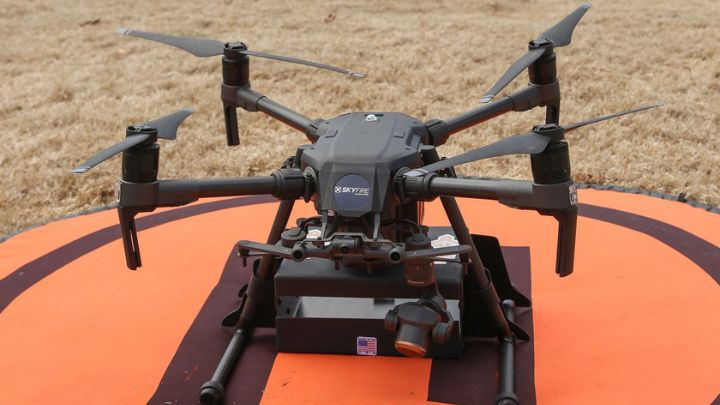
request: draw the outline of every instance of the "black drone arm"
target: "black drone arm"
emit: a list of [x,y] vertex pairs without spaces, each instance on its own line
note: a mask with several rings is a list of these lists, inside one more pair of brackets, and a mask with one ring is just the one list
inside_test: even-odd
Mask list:
[[421,200],[430,200],[440,196],[464,197],[496,200],[503,204],[520,209],[536,210],[543,215],[551,215],[558,220],[558,238],[556,264],[556,273],[562,276],[571,274],[573,269],[577,214],[576,200],[577,202],[576,189],[572,181],[552,184],[539,184],[527,181],[511,180],[485,180],[465,178],[442,177],[432,173],[416,177],[399,175],[396,179],[398,191],[402,198]]
[[[311,142],[317,140],[312,127],[313,121],[306,117],[282,105],[251,89],[249,77],[249,52],[243,43],[238,43],[218,51],[224,55],[222,59],[223,79],[221,86],[221,99],[223,103],[227,141],[229,146],[239,145],[239,136],[237,114],[236,109],[241,108],[249,112],[262,112],[286,124],[295,129],[305,133]],[[307,62],[291,58],[295,64]],[[276,55],[264,54],[264,57],[271,57],[276,60]],[[349,75],[354,72],[342,70]],[[255,56],[261,56],[256,52],[251,52]],[[323,69],[329,66],[322,65]],[[318,67],[317,63],[312,65]]]
[[228,143],[232,145],[231,140],[232,137],[237,137],[237,118],[235,114],[235,108],[241,108],[249,112],[262,112],[276,119],[301,132],[305,133],[309,140],[313,142],[317,139],[314,133],[314,121],[291,109],[282,105],[251,89],[249,85],[234,86],[223,83],[221,89],[221,97],[226,108],[226,129],[228,132]]
[[277,187],[277,182],[275,176],[259,176],[253,177],[222,179],[207,179],[161,180],[150,183],[136,183],[120,181],[119,204],[128,207],[171,207],[185,205],[198,200],[200,198],[266,194],[275,194]]
[[160,207],[172,207],[186,205],[201,198],[233,196],[258,195],[272,195],[279,199],[286,200],[291,200],[299,198],[308,194],[309,190],[306,185],[305,176],[297,169],[282,169],[269,176],[246,177],[226,179],[214,179],[160,180],[149,182],[134,182],[123,180],[119,182],[118,211],[127,265],[131,270],[141,266],[141,261],[138,243],[137,232],[134,220],[135,215],[141,212],[151,212]]
[[469,178],[462,178],[442,177],[432,173],[419,177],[400,176],[404,197],[420,200],[426,200],[441,196],[463,197],[496,200],[506,205],[516,208],[538,210],[562,210],[569,209],[574,203],[574,189],[571,182],[552,184],[537,184],[529,181],[515,180],[488,180]]
[[548,84],[530,84],[526,87],[496,101],[489,104],[485,104],[446,120],[435,119],[428,121],[426,125],[431,136],[431,145],[436,146],[444,144],[451,135],[511,111],[519,112],[526,111],[539,106],[546,106],[557,102],[560,97],[559,83],[556,81]]

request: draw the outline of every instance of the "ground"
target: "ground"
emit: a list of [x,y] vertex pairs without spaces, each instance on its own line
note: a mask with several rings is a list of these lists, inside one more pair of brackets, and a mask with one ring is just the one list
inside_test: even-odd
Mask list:
[[[215,177],[266,174],[273,170],[306,139],[299,133],[263,115],[238,111],[242,146],[227,148],[219,94],[220,62],[217,58],[199,59],[171,47],[113,33],[118,27],[244,42],[252,49],[312,59],[365,72],[367,77],[360,80],[301,66],[256,59],[251,62],[252,87],[312,118],[329,118],[348,111],[401,111],[422,119],[448,118],[473,107],[505,69],[526,51],[526,42],[578,7],[580,1],[316,1],[118,2],[51,0],[29,1],[3,0],[0,6],[0,33],[4,39],[0,60],[0,145],[0,235],[114,202],[113,187],[119,176],[120,161],[117,157],[81,176],[70,170],[101,149],[123,138],[125,125],[155,118],[187,106],[196,110],[179,131],[178,140],[161,144],[161,178]],[[597,1],[575,31],[572,45],[557,51],[563,100],[561,122],[566,123],[658,101],[667,103],[663,108],[578,130],[569,135],[574,176],[580,182],[621,185],[678,194],[710,204],[720,205],[720,145],[717,133],[720,123],[720,27],[720,7],[715,0]],[[542,120],[543,112],[539,109],[526,113],[512,113],[453,136],[440,152],[448,156],[527,130]],[[490,160],[462,167],[461,173],[492,177],[529,178],[529,159],[525,156]],[[512,91],[527,82],[524,74],[505,90]]]

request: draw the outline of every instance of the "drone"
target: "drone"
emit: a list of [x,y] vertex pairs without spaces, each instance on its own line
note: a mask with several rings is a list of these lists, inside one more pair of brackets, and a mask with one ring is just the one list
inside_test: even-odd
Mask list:
[[[199,401],[204,404],[220,404],[230,376],[255,327],[275,327],[278,351],[422,357],[462,357],[463,340],[473,337],[497,339],[500,355],[499,386],[496,405],[518,404],[514,376],[514,352],[517,341],[529,340],[528,334],[515,323],[516,307],[530,307],[530,300],[515,288],[505,266],[497,238],[470,234],[456,199],[460,197],[494,200],[507,206],[554,217],[558,222],[555,272],[562,278],[573,273],[577,218],[577,191],[573,182],[566,134],[583,126],[661,106],[655,104],[560,126],[560,93],[555,50],[570,44],[573,31],[591,5],[585,3],[528,44],[528,50],[500,78],[473,109],[448,119],[421,120],[400,112],[349,112],[330,119],[311,119],[271,99],[250,87],[250,58],[255,57],[306,65],[359,78],[364,74],[321,63],[251,50],[245,43],[180,37],[128,29],[117,30],[121,34],[167,44],[200,57],[222,56],[222,97],[227,145],[240,145],[237,109],[263,113],[303,133],[308,140],[271,175],[233,178],[158,180],[160,139],[175,140],[179,126],[193,111],[187,108],[152,121],[126,127],[126,139],[88,159],[73,171],[82,173],[121,152],[122,172],[118,186],[117,207],[127,267],[134,270],[142,265],[134,217],[139,213],[183,205],[208,197],[271,195],[280,201],[266,242],[240,240],[235,248],[245,264],[253,258],[251,281],[240,288],[240,305],[223,320],[223,326],[237,328],[211,379],[200,387]],[[546,108],[545,122],[528,131],[449,158],[441,158],[437,149],[454,134],[508,112],[522,112],[538,107]],[[459,177],[453,168],[466,163],[518,153],[530,156],[533,181]],[[429,227],[422,224],[424,203],[439,198],[451,227]],[[298,200],[313,203],[318,215],[289,222],[294,203]],[[529,85],[502,97],[496,96],[526,69],[529,74]]]

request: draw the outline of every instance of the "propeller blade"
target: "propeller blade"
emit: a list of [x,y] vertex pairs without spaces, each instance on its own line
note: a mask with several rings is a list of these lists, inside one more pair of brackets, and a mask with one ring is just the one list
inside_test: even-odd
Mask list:
[[[584,14],[592,6],[586,2],[554,26],[546,31],[537,38],[535,42],[539,42],[544,39],[552,42],[554,47],[569,46],[574,29]],[[514,63],[491,88],[480,101],[482,103],[488,103],[503,89],[509,84],[521,73],[533,63],[539,59],[546,50],[542,48],[537,48],[529,51]]]
[[[209,57],[223,54],[225,43],[217,40],[203,39],[174,36],[163,34],[140,31],[123,28],[119,28],[116,32],[119,34],[137,37],[167,44],[179,48],[199,57]],[[296,58],[248,50],[238,52],[251,56],[282,61],[292,63],[315,67],[341,73],[353,77],[360,78],[366,76],[362,73],[356,72],[334,66]]]
[[543,48],[538,48],[529,51],[520,58],[512,65],[508,69],[479,102],[484,103],[488,103],[503,89],[509,84],[520,74],[532,64],[540,58],[545,51]]
[[363,73],[356,72],[334,66],[311,61],[309,61],[297,58],[284,56],[261,52],[247,50],[245,51],[241,51],[241,53],[252,56],[263,58],[276,60],[319,68],[345,74],[352,77],[361,78],[365,76]]
[[[550,141],[549,137],[533,132],[512,136],[474,150],[407,172],[405,176],[415,177],[445,169],[462,164],[499,156],[515,154],[536,154],[542,152],[547,146]],[[643,111],[662,106],[661,102],[625,111],[602,116],[587,120],[577,122],[563,127],[565,133],[569,132],[583,126],[630,114]]]
[[664,105],[662,102],[653,104],[625,111],[602,116],[578,122],[564,126],[564,132],[566,133],[589,124],[591,124],[610,119],[638,112],[644,111],[650,109],[659,107]]
[[540,35],[539,39],[546,39],[552,42],[554,47],[561,47],[569,45],[571,42],[572,35],[575,28],[585,13],[591,8],[591,4],[587,3],[584,3],[574,11],[558,23]]
[[174,36],[156,33],[140,31],[123,28],[119,28],[116,32],[119,34],[137,37],[166,44],[186,51],[198,57],[209,57],[223,54],[225,43],[217,40],[203,39]]
[[514,154],[534,154],[542,152],[551,140],[547,137],[533,132],[530,132],[509,137],[496,142],[444,160],[407,172],[404,176],[420,176],[430,172],[434,172],[462,164],[489,158]]
[[193,113],[193,110],[189,108],[185,108],[176,112],[160,118],[145,123],[146,126],[156,128],[158,132],[158,137],[169,140],[173,140],[176,139],[178,129],[180,125],[187,117]]
[[[543,152],[550,141],[549,137],[533,132],[512,136],[462,154],[409,171],[404,175],[409,177],[421,176],[430,172],[434,172],[467,163],[499,156],[522,154],[533,154]],[[629,110],[577,122],[563,127],[565,133],[587,125],[654,108],[661,107],[663,103],[656,103]]]
[[[150,134],[145,133],[143,134],[132,135],[123,140],[100,152],[73,170],[76,173],[84,173],[93,167],[117,154],[126,150],[148,139]],[[176,139],[178,126],[194,111],[189,108],[185,108],[176,112],[154,120],[146,122],[142,125],[154,128],[157,130],[157,136],[164,139],[171,140]]]
[[124,140],[98,153],[73,170],[74,173],[83,173],[102,162],[112,157],[118,153],[122,152],[148,139],[150,135],[148,134],[140,134],[128,137]]

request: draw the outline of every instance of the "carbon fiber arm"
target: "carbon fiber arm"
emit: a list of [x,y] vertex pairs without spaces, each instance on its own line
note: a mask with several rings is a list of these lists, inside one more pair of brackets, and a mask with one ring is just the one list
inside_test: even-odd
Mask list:
[[573,272],[577,221],[577,198],[576,189],[572,181],[554,184],[537,184],[529,181],[507,180],[485,180],[465,178],[460,179],[442,177],[432,173],[419,177],[406,177],[401,174],[397,178],[398,192],[402,198],[407,198],[421,200],[429,200],[439,196],[463,197],[496,200],[503,204],[516,208],[535,210],[544,215],[553,216],[558,222],[558,232],[556,266],[556,273],[561,276],[567,276]]
[[123,181],[119,182],[118,199],[118,212],[127,265],[130,269],[134,270],[142,266],[134,217],[141,212],[152,212],[158,207],[170,207],[186,205],[201,198],[268,194],[284,200],[293,200],[302,196],[307,190],[304,177],[298,169],[282,169],[269,176],[246,177],[230,179],[176,180],[160,180],[152,182],[142,183]]

